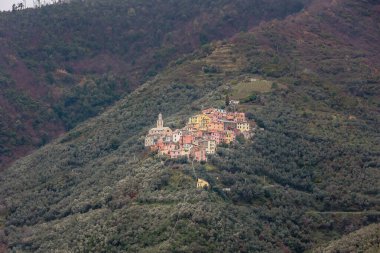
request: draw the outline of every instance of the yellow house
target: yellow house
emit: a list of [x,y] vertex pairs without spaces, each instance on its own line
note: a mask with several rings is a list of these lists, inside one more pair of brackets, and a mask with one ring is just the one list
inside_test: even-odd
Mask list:
[[198,124],[199,123],[198,120],[198,116],[200,115],[196,115],[189,118],[189,124]]
[[197,184],[197,188],[203,188],[201,189],[209,188],[209,186],[210,186],[208,182],[202,179],[198,178]]
[[211,118],[206,115],[203,115],[202,113],[200,121],[200,127],[198,127],[202,130],[207,130],[207,127],[210,122],[211,122]]
[[250,126],[248,122],[238,122],[237,125],[237,129],[241,131],[242,132],[246,132],[250,131]]
[[199,114],[194,116],[190,118],[189,119],[189,124],[192,124],[194,128],[198,129],[202,129],[207,130],[207,126],[211,121],[210,117],[204,114]]

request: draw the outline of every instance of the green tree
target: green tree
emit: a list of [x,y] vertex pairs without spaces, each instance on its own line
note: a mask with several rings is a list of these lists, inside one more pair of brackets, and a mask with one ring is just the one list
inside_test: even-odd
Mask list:
[[229,106],[230,102],[230,98],[228,94],[226,95],[225,104],[227,106]]

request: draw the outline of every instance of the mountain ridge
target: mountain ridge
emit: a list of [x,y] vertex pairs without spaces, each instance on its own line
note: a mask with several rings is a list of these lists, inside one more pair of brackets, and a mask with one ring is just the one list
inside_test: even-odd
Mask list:
[[[258,24],[262,20],[284,17],[288,14],[300,10],[310,0],[288,0],[279,5],[274,1],[253,1],[241,0],[230,3],[226,1],[213,2],[197,1],[151,2],[111,0],[106,2],[97,0],[91,1],[72,1],[68,4],[51,5],[36,9],[30,9],[0,14],[0,39],[7,47],[2,47],[0,61],[2,69],[0,82],[3,88],[0,96],[1,103],[8,106],[13,116],[2,111],[1,120],[1,158],[4,168],[16,158],[26,154],[22,150],[33,150],[84,120],[94,116],[156,74],[170,62],[183,54],[188,53],[215,39],[227,38],[236,32]],[[14,99],[8,100],[7,90],[14,95]],[[53,128],[45,128],[49,121]],[[33,106],[27,106],[30,102]]]

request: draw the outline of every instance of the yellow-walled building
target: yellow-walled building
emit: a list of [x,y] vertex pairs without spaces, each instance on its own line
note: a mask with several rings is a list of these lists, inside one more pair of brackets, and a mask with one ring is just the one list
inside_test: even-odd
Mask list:
[[237,129],[241,131],[242,132],[246,132],[250,131],[250,126],[248,122],[238,122],[237,125]]
[[208,188],[209,188],[209,183],[206,181],[202,179],[198,178],[197,183],[197,188],[203,188],[201,189]]
[[211,122],[211,118],[206,115],[202,114],[199,114],[194,116],[190,118],[189,119],[189,124],[191,124],[194,128],[202,130],[207,130],[207,125]]

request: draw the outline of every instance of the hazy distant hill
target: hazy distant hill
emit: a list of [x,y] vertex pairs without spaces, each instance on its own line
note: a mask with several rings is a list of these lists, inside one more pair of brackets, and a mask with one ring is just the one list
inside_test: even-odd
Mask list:
[[[56,140],[17,162],[0,176],[0,230],[0,241],[11,250],[25,252],[50,252],[57,250],[80,252],[302,252],[320,249],[346,249],[345,241],[353,235],[356,249],[376,249],[378,241],[375,234],[380,218],[379,183],[380,179],[379,88],[379,35],[380,1],[314,1],[306,10],[282,20],[271,20],[245,32],[235,33],[229,40],[214,41],[163,67],[156,77],[146,82],[99,116],[84,122]],[[175,128],[183,126],[189,116],[208,106],[223,106],[226,94],[241,101],[239,108],[258,123],[260,129],[251,141],[241,141],[233,145],[220,147],[216,155],[205,164],[193,164],[180,160],[167,160],[145,151],[143,140],[147,130],[154,125],[158,113],[162,111],[166,125]],[[208,181],[213,189],[207,191],[197,189],[193,168],[198,176]],[[356,235],[369,234],[370,239]],[[368,225],[364,230],[357,230]]]

